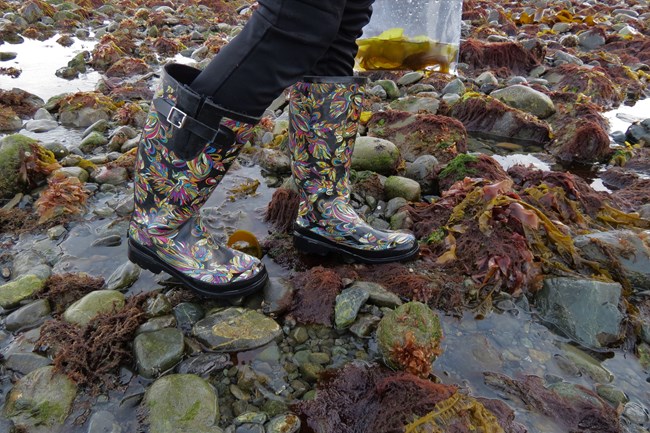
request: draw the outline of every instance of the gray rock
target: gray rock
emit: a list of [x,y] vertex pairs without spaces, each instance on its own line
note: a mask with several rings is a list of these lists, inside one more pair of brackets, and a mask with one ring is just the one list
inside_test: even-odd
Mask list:
[[101,133],[96,131],[92,131],[82,140],[79,147],[83,152],[88,153],[92,152],[96,148],[104,145],[108,143],[108,139]]
[[617,31],[618,34],[624,36],[633,36],[639,34],[639,31],[637,30],[633,27],[629,25],[624,25],[621,29]]
[[377,80],[374,84],[381,86],[386,93],[388,99],[395,99],[400,96],[400,92],[398,87],[396,83],[392,80],[387,79],[385,80]]
[[[579,65],[583,65],[585,63],[577,57],[563,51],[557,50],[553,56],[553,62],[555,65],[566,64],[566,63]],[[548,81],[552,82],[551,80]]]
[[[381,99],[387,99],[387,94],[383,87],[379,85],[375,85],[367,91],[368,95],[377,97]],[[20,129],[20,124],[19,126],[14,129]],[[19,121],[20,119],[16,117]],[[21,124],[22,126],[22,121]]]
[[421,80],[424,76],[425,75],[421,72],[417,71],[412,71],[414,72],[409,72],[405,74],[397,80],[397,84],[401,86],[405,86],[413,84]]
[[598,395],[602,398],[610,403],[615,407],[617,407],[620,405],[625,405],[629,400],[626,394],[621,390],[610,385],[602,384],[597,384],[595,388]]
[[98,132],[103,138],[103,133],[109,129],[110,125],[108,121],[104,119],[101,119],[86,128],[82,134],[82,138],[86,138],[94,132]]
[[15,52],[0,52],[0,61],[4,62],[5,61],[9,61],[14,59],[17,57],[17,53]]
[[575,365],[575,366],[580,372],[585,374],[595,381],[601,383],[609,383],[613,381],[614,377],[611,372],[604,368],[599,361],[587,353],[574,346],[563,343],[559,345],[564,356]]
[[263,345],[279,337],[282,332],[279,325],[273,320],[255,311],[242,308],[226,308],[196,323],[193,328],[193,335],[202,343],[211,349],[218,352],[233,352],[249,350]]
[[553,32],[558,33],[564,33],[569,31],[571,27],[571,23],[562,22],[558,22],[553,25],[552,30]]
[[123,294],[114,290],[97,290],[86,295],[68,307],[62,316],[65,321],[76,324],[80,326],[85,326],[93,319],[102,313],[108,313],[115,309],[119,310],[124,307],[125,302],[125,298]]
[[156,331],[144,333],[137,336],[134,341],[134,353],[139,374],[147,378],[151,378],[155,377],[176,365],[182,359],[184,348],[184,340],[183,333],[179,330],[175,328],[167,328]]
[[132,194],[129,194],[127,197],[120,201],[118,205],[114,208],[117,215],[122,216],[127,216],[131,214],[134,210],[134,198]]
[[436,114],[439,108],[440,103],[438,99],[432,97],[416,96],[407,96],[398,99],[390,103],[390,108],[394,110],[405,111],[415,113],[425,112],[424,113]]
[[278,149],[260,148],[256,156],[257,162],[262,168],[270,173],[279,175],[288,174],[291,172],[290,159],[288,155]]
[[360,309],[370,297],[368,292],[357,287],[352,287],[343,290],[336,298],[334,317],[335,319],[335,324],[338,329],[343,329],[349,327],[355,320]]
[[56,142],[48,142],[50,143],[45,143],[44,142],[43,147],[52,152],[57,160],[60,160],[69,154],[69,152],[67,148],[62,143]]
[[388,201],[386,208],[385,215],[388,218],[390,218],[398,212],[400,208],[408,204],[408,200],[402,197],[396,197]]
[[406,168],[405,177],[412,179],[419,183],[424,191],[430,191],[432,186],[433,176],[439,166],[439,162],[435,156],[431,155],[421,155],[411,163],[406,163]]
[[515,108],[525,111],[534,115],[541,119],[551,116],[555,111],[554,104],[550,97],[543,93],[529,87],[522,85],[513,85],[502,89],[496,90],[489,95]]
[[219,407],[216,393],[213,387],[206,381],[197,376],[190,374],[175,374],[162,377],[157,380],[148,388],[142,403],[147,412],[147,419],[150,433],[179,433],[183,432],[202,433],[214,433],[219,431],[216,425],[219,419]]
[[506,83],[509,86],[519,84],[524,84],[528,82],[528,81],[525,77],[521,76],[512,76],[514,77],[510,77]]
[[578,34],[579,45],[583,48],[587,50],[592,50],[600,47],[605,44],[605,38],[600,32],[595,29],[591,29]]
[[390,219],[390,228],[393,230],[409,229],[413,226],[413,222],[410,216],[409,212],[404,210],[405,211],[399,211],[394,214]]
[[233,421],[234,426],[239,426],[243,424],[263,424],[267,421],[268,417],[265,413],[259,412],[245,412],[236,417]]
[[624,316],[618,308],[622,289],[619,283],[605,283],[594,280],[565,278],[560,278],[547,278],[544,282],[543,289],[538,293],[536,304],[543,319],[557,327],[576,341],[588,347],[604,347],[621,339],[623,334],[622,323]]
[[44,13],[37,3],[33,2],[29,2],[22,8],[21,13],[21,17],[27,21],[28,23],[32,24],[36,22],[45,15]]
[[[600,232],[579,236],[574,239],[575,246],[579,249],[582,255],[587,259],[601,263],[606,268],[612,266],[612,257],[609,252],[613,253],[613,258],[617,260],[616,269],[620,269],[636,290],[650,290],[650,248],[638,234],[630,230],[613,230],[615,231]],[[605,252],[600,248],[603,244],[609,251]]]
[[47,230],[47,234],[49,238],[55,240],[61,238],[67,231],[63,225],[57,225]]
[[183,302],[173,308],[173,313],[180,329],[185,332],[189,332],[195,324],[205,316],[205,312],[201,306],[196,304]]
[[54,175],[63,176],[67,178],[75,178],[79,179],[83,184],[88,180],[89,176],[88,172],[84,169],[80,167],[76,166],[71,167],[63,167],[57,170],[53,173]]
[[49,303],[47,299],[41,299],[24,306],[13,312],[6,317],[5,324],[6,329],[13,332],[27,329],[35,327],[41,324],[49,315],[51,311]]
[[293,298],[294,288],[292,284],[287,279],[276,277],[269,277],[269,284],[265,285],[263,292],[264,301],[262,307],[265,314],[276,315],[283,313],[290,307]]
[[301,423],[299,418],[294,414],[287,414],[279,415],[270,420],[266,427],[266,433],[295,433],[299,431],[301,427]]
[[416,201],[420,199],[421,187],[419,183],[406,177],[396,176],[391,176],[387,178],[384,186],[386,195],[390,199],[397,197],[401,197],[409,201]]
[[31,132],[38,133],[47,132],[52,130],[58,127],[58,123],[54,120],[48,120],[42,119],[44,120],[30,120],[25,123],[24,128]]
[[119,185],[125,183],[128,179],[128,173],[126,168],[120,166],[110,167],[102,166],[93,172],[91,177],[93,181],[100,184]]
[[498,80],[495,75],[491,72],[490,71],[486,71],[482,73],[475,79],[476,84],[480,86],[483,85],[492,85],[496,86],[499,84]]
[[394,173],[400,160],[400,153],[398,148],[390,141],[374,137],[361,136],[356,140],[352,156],[352,168],[356,170],[371,170],[381,174],[388,175]]
[[639,403],[631,401],[626,404],[623,410],[622,416],[633,423],[639,425],[643,425],[649,421],[650,417],[648,409]]
[[70,412],[77,392],[76,387],[70,379],[63,374],[55,373],[53,366],[46,366],[33,371],[20,379],[8,394],[3,413],[8,418],[12,420],[17,427],[21,427],[30,433],[57,433],[61,431],[63,423]]
[[176,326],[176,320],[174,316],[170,314],[171,315],[166,315],[152,318],[138,327],[136,331],[136,335],[148,332],[158,331],[162,329],[168,328],[172,328]]
[[27,275],[23,275],[14,280],[0,286],[0,307],[5,308],[10,308],[16,306],[22,301],[31,297],[42,290],[45,284],[45,280],[38,277],[39,276],[29,274]]
[[145,312],[148,317],[156,317],[168,314],[172,312],[172,305],[168,297],[160,293],[156,295],[147,299],[145,306]]
[[16,114],[11,111],[7,113],[3,113],[2,117],[0,117],[0,132],[5,132],[16,131],[22,128],[23,122]]
[[359,315],[355,322],[351,325],[349,329],[351,333],[360,338],[364,338],[369,337],[376,328],[381,318],[370,314],[359,314]]
[[88,428],[88,433],[121,433],[122,429],[115,417],[112,413],[104,410],[100,410],[92,415],[89,421]]
[[46,357],[30,352],[19,352],[8,355],[4,363],[4,367],[8,370],[24,375],[38,369],[52,364],[52,361]]
[[650,118],[649,118],[637,123],[633,123],[627,130],[625,134],[626,138],[633,144],[639,143],[643,142],[645,146],[650,146]]
[[570,48],[574,48],[578,46],[579,44],[579,40],[577,36],[573,34],[567,34],[560,37],[559,42],[563,47]]
[[442,90],[442,95],[453,94],[459,95],[459,96],[464,94],[466,90],[464,83],[458,78],[456,78],[448,83]]
[[66,111],[61,112],[59,119],[60,123],[66,126],[79,127],[77,128],[87,127],[100,120],[109,120],[111,116],[108,110],[101,108],[95,108],[85,107],[78,110]]
[[436,98],[441,96],[435,92],[435,87],[430,84],[421,83],[417,83],[410,86],[405,90],[408,95],[417,95],[421,97],[432,97]]
[[137,265],[129,261],[127,261],[119,267],[111,274],[106,283],[107,289],[112,290],[122,290],[126,289],[135,283],[140,276],[141,268]]
[[461,98],[461,96],[457,94],[446,94],[442,96],[442,101],[446,103],[447,105],[452,106],[458,102]]
[[355,281],[350,287],[350,289],[358,289],[368,293],[368,303],[382,307],[394,308],[403,304],[398,295],[387,290],[383,285],[376,283],[364,281]]
[[185,360],[180,363],[176,369],[179,374],[193,374],[204,377],[215,374],[232,365],[229,354],[205,353],[200,353],[199,355]]

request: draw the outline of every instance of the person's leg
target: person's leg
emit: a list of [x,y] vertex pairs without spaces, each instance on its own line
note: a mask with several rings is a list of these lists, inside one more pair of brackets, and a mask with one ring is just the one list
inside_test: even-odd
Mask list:
[[345,0],[259,0],[260,6],[254,13],[240,34],[219,51],[211,62],[191,84],[191,88],[198,93],[209,96],[216,103],[229,109],[253,116],[260,116],[272,101],[286,88],[307,74],[328,49],[337,36],[346,4]]

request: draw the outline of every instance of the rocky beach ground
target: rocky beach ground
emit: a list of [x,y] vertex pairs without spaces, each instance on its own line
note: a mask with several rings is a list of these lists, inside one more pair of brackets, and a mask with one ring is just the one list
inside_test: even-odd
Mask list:
[[0,0],[0,427],[0,432],[150,433],[531,432],[650,432],[650,6],[646,0],[594,1],[557,0],[500,3],[475,0],[465,1],[457,76],[428,71],[362,72],[370,80],[352,163],[353,206],[373,227],[411,230],[421,243],[421,256],[413,262],[369,266],[298,254],[289,236],[298,203],[286,146],[288,121],[286,94],[272,104],[234,167],[202,212],[203,219],[225,240],[239,228],[255,234],[272,280],[261,294],[225,302],[202,300],[164,274],[154,275],[127,261],[126,228],[133,206],[133,169],[136,149],[160,67],[171,60],[201,67],[241,30],[252,10],[244,1],[86,0]]

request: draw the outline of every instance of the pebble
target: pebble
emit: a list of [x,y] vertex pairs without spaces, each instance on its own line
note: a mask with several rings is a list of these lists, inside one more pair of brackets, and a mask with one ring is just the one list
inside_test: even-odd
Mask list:
[[424,77],[424,73],[417,71],[413,71],[405,74],[397,80],[397,84],[401,86],[405,86],[414,84],[419,81]]
[[199,355],[192,357],[181,362],[176,369],[178,373],[187,374],[194,374],[200,376],[204,376],[213,375],[231,366],[232,364],[229,354],[213,353],[200,353]]
[[293,285],[286,279],[278,277],[269,277],[269,283],[263,288],[263,296],[264,300],[262,305],[263,313],[271,315],[277,315],[283,313],[290,307],[294,291]]
[[447,105],[452,106],[458,102],[461,98],[461,96],[457,94],[446,94],[442,96],[443,103],[444,101]]
[[270,420],[266,427],[266,433],[295,433],[299,431],[301,427],[301,423],[299,418],[294,414],[285,414],[279,415]]
[[[110,275],[106,282],[106,287],[110,290],[122,290],[126,289],[135,283],[141,275],[141,268],[137,265],[127,260]],[[121,242],[121,236],[120,238],[120,244]]]
[[394,173],[400,160],[400,152],[396,145],[390,141],[375,137],[361,136],[356,140],[352,156],[352,168],[359,171],[364,170],[371,170],[381,174],[388,175]]
[[147,332],[157,331],[166,328],[171,328],[176,326],[176,318],[172,315],[163,315],[165,316],[155,317],[150,319],[146,322],[139,326],[136,331],[136,335]]
[[393,80],[386,79],[384,80],[377,80],[374,84],[381,86],[386,93],[387,99],[395,99],[399,97],[400,93],[399,89],[397,85]]
[[57,225],[47,230],[47,234],[50,239],[55,240],[60,238],[67,232],[66,228],[62,225]]
[[65,311],[62,316],[65,321],[76,324],[80,326],[84,326],[101,313],[110,313],[114,308],[118,310],[124,307],[125,302],[125,298],[123,294],[114,290],[96,290],[86,295],[68,307]]
[[176,319],[179,328],[185,332],[189,332],[195,324],[205,316],[205,312],[201,306],[191,303],[181,303],[173,308],[173,313]]
[[359,287],[346,288],[336,297],[335,310],[334,315],[336,328],[341,329],[349,327],[355,320],[360,309],[369,298],[368,292],[358,288]]
[[39,325],[49,316],[51,311],[49,303],[47,299],[40,299],[22,307],[8,315],[5,320],[5,326],[7,330],[14,332],[32,328]]
[[490,71],[486,71],[482,73],[475,79],[476,84],[481,85],[487,84],[492,85],[498,85],[498,80],[495,75],[491,72]]
[[52,361],[46,357],[30,352],[19,352],[15,353],[12,353],[8,355],[4,362],[4,367],[8,370],[24,375],[38,369],[52,364]]
[[134,341],[134,352],[139,373],[146,378],[152,378],[162,373],[176,365],[182,359],[184,348],[184,340],[183,333],[179,330],[175,328],[167,328],[156,331],[143,333],[137,336]]
[[88,424],[88,433],[120,433],[123,431],[120,425],[112,413],[104,410],[99,411],[94,413],[91,417]]
[[389,291],[382,285],[377,283],[365,281],[355,281],[350,287],[350,289],[358,289],[368,293],[368,303],[382,307],[394,308],[403,304],[398,295]]
[[0,307],[5,308],[10,308],[15,306],[24,300],[29,298],[42,290],[45,284],[45,280],[36,276],[27,274],[29,275],[23,275],[16,279],[0,286]]
[[38,133],[48,132],[58,127],[58,123],[54,120],[48,120],[45,119],[41,120],[30,120],[26,122],[23,126],[25,129],[31,132]]
[[443,96],[448,94],[463,95],[466,90],[464,83],[458,78],[451,80],[443,89],[442,94]]
[[420,199],[421,191],[421,187],[419,183],[411,179],[400,176],[390,176],[386,179],[385,186],[384,184],[386,195],[389,200],[400,196],[408,201],[416,201]]

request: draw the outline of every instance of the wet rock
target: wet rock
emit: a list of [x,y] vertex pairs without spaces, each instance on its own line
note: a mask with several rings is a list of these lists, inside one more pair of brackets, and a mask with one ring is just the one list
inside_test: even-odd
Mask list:
[[396,197],[401,197],[409,201],[417,201],[420,199],[421,187],[419,183],[406,177],[396,176],[391,176],[387,178],[384,186],[385,188],[386,195],[389,200]]
[[96,131],[92,131],[89,135],[84,138],[80,144],[80,148],[83,152],[88,153],[92,152],[95,149],[104,145],[108,143],[108,139],[101,133]]
[[175,328],[168,328],[157,331],[142,333],[135,338],[134,343],[134,353],[139,374],[147,378],[151,378],[155,377],[176,365],[182,359],[184,348],[184,340],[183,333],[179,330]]
[[355,287],[351,287],[342,291],[336,298],[334,318],[335,316],[335,326],[339,329],[343,329],[349,327],[355,320],[360,309],[369,298],[368,292]]
[[[650,247],[647,237],[645,241],[635,232],[628,230],[613,230],[615,231],[600,232],[579,236],[574,239],[575,245],[586,259],[595,261],[608,268],[622,271],[623,275],[627,278],[636,290],[650,290]],[[612,268],[612,260],[618,261]]]
[[617,341],[622,337],[622,321],[624,317],[618,307],[622,289],[619,283],[606,283],[593,280],[559,277],[561,278],[547,278],[544,282],[543,288],[537,295],[536,304],[544,320],[556,326],[578,342],[589,347],[604,347]]
[[43,11],[36,2],[27,2],[20,10],[20,16],[24,19],[31,24],[36,22],[45,15]]
[[4,367],[9,370],[25,375],[35,370],[52,364],[52,361],[46,357],[30,352],[23,353],[23,352],[9,354],[4,363]]
[[23,123],[19,116],[9,107],[4,107],[0,106],[0,132],[9,132],[16,131],[21,129]]
[[363,136],[356,139],[352,157],[352,168],[356,170],[371,170],[384,175],[389,175],[394,173],[400,160],[400,153],[397,147],[392,142],[380,138]]
[[55,240],[61,238],[67,231],[63,225],[58,225],[48,229],[47,234],[50,239]]
[[177,321],[179,328],[185,332],[189,332],[195,324],[205,316],[205,313],[202,307],[196,304],[190,303],[180,303],[173,309],[173,313]]
[[458,78],[456,78],[448,83],[442,90],[442,95],[450,94],[463,95],[466,90],[464,83]]
[[415,83],[421,80],[424,76],[425,75],[421,72],[417,71],[412,71],[414,72],[409,72],[405,74],[397,80],[397,84],[401,86],[407,86]]
[[494,74],[490,71],[486,71],[482,73],[475,79],[476,84],[480,86],[483,85],[491,85],[495,86],[499,84],[498,80]]
[[49,315],[51,311],[49,303],[47,299],[41,299],[20,308],[6,317],[5,324],[6,329],[12,332],[31,328],[35,327],[42,323]]
[[125,290],[136,282],[140,276],[141,268],[137,265],[129,261],[127,261],[123,264],[111,274],[106,283],[108,290]]
[[367,91],[367,92],[369,96],[373,96],[382,99],[387,99],[387,94],[383,87],[379,85],[375,85]]
[[585,374],[595,381],[603,384],[612,382],[614,378],[611,372],[601,366],[599,361],[580,349],[568,344],[562,344],[560,346],[565,357],[573,363],[580,372]]
[[79,179],[83,184],[89,179],[89,175],[87,171],[81,167],[75,166],[71,167],[63,167],[53,172],[53,176],[60,176],[68,178],[75,178]]
[[76,386],[67,376],[54,372],[54,367],[48,366],[33,371],[20,379],[8,394],[3,414],[14,422],[16,426],[21,427],[31,433],[53,433],[61,431],[63,422],[71,411],[72,404],[76,396]]
[[379,80],[374,83],[380,86],[386,93],[388,99],[395,99],[399,97],[400,93],[399,89],[396,83],[392,80],[387,79],[385,80]]
[[545,94],[524,85],[513,85],[502,89],[496,90],[489,95],[505,103],[510,106],[532,114],[541,119],[551,116],[556,111],[552,100]]
[[633,423],[639,425],[643,425],[649,421],[650,419],[649,411],[644,406],[637,402],[632,401],[626,404],[623,410],[622,416]]
[[629,399],[626,394],[622,391],[610,385],[597,384],[595,388],[598,395],[602,398],[610,403],[615,407],[618,407],[619,405],[623,405],[629,401]]
[[43,289],[45,284],[45,280],[30,274],[23,275],[14,280],[0,286],[0,307],[5,308],[10,308],[15,306],[21,302],[21,301],[29,298]]
[[219,431],[215,425],[219,418],[219,409],[217,397],[214,389],[208,382],[192,374],[171,374],[158,379],[147,390],[143,402],[144,408],[148,411],[146,419],[151,433],[177,433],[181,432],[204,433],[212,433]]
[[121,426],[112,413],[104,410],[101,410],[94,413],[91,417],[88,424],[88,433],[120,433],[123,431]]
[[460,101],[461,97],[460,95],[454,94],[447,94],[443,96],[442,97],[442,101],[446,103],[450,107],[455,105],[456,103]]
[[377,331],[377,340],[379,349],[384,359],[388,365],[417,375],[426,376],[430,373],[432,363],[441,352],[439,344],[442,337],[442,329],[437,315],[427,305],[417,302],[409,302],[386,314],[380,321]]
[[398,295],[389,291],[383,286],[377,283],[365,281],[355,281],[348,289],[357,289],[366,292],[368,295],[368,303],[382,307],[394,308],[402,305],[402,302]]
[[91,179],[95,182],[100,184],[119,185],[125,183],[128,179],[128,172],[126,168],[119,166],[111,167],[103,166],[92,172]]
[[386,208],[385,215],[387,218],[391,218],[394,215],[404,206],[408,204],[408,201],[402,197],[396,197],[388,201]]
[[257,152],[257,162],[262,168],[270,173],[282,175],[283,174],[287,174],[291,173],[290,158],[283,152],[277,149],[263,148]]
[[439,108],[440,104],[439,100],[433,97],[415,96],[409,96],[400,98],[390,103],[390,108],[394,110],[403,111],[414,113],[425,113],[436,114]]
[[290,306],[293,298],[294,288],[292,284],[284,278],[270,277],[269,282],[264,288],[263,294],[264,298],[262,307],[265,314],[274,315],[280,314],[286,311]]
[[351,333],[360,338],[365,338],[370,336],[372,332],[377,326],[381,318],[370,314],[360,314],[354,323],[349,328]]
[[17,53],[13,52],[0,52],[0,61],[4,62],[5,61],[9,61],[14,59],[17,57]]
[[24,128],[31,132],[38,133],[47,132],[52,130],[58,127],[58,123],[54,120],[48,120],[45,119],[41,120],[30,120],[25,123]]
[[591,29],[583,32],[578,35],[579,44],[583,48],[587,50],[592,50],[600,47],[605,44],[605,38],[604,31],[599,28]]
[[295,433],[299,431],[301,426],[300,418],[294,414],[287,414],[279,415],[270,420],[266,427],[266,433]]
[[67,96],[54,102],[53,108],[58,108],[59,114],[59,122],[65,126],[84,128],[89,126],[100,120],[109,120],[112,116],[117,108],[111,99],[97,92],[81,92]]
[[249,350],[263,345],[280,336],[282,332],[279,325],[273,320],[255,311],[241,308],[227,308],[201,320],[193,328],[193,335],[202,343],[214,351],[223,352],[232,352]]
[[433,185],[433,179],[435,173],[439,167],[439,161],[432,155],[422,155],[412,162],[406,164],[406,168],[405,177],[412,179],[419,183],[424,192],[430,192]]
[[125,298],[123,294],[114,290],[97,290],[86,295],[68,307],[63,314],[63,319],[68,322],[83,326],[87,325],[92,319],[103,313],[109,313],[115,309],[118,310],[124,307],[125,302]]
[[176,318],[172,315],[164,315],[159,317],[155,317],[149,320],[138,327],[136,331],[136,335],[148,332],[157,331],[167,328],[172,328],[176,326]]
[[[103,134],[110,128],[110,124],[106,119],[101,119],[86,128],[82,134],[82,138],[86,138],[92,134],[93,132],[97,132]],[[114,134],[118,132],[117,130]]]
[[265,413],[257,412],[247,412],[237,416],[233,421],[234,426],[239,426],[243,424],[263,424],[267,421],[268,417]]
[[179,364],[176,369],[178,373],[185,374],[193,374],[204,377],[207,376],[211,376],[219,373],[224,369],[232,365],[229,354],[205,353],[200,353],[199,355],[185,360]]
[[642,143],[646,146],[650,146],[650,117],[640,122],[632,124],[626,131],[625,136],[632,144]]

